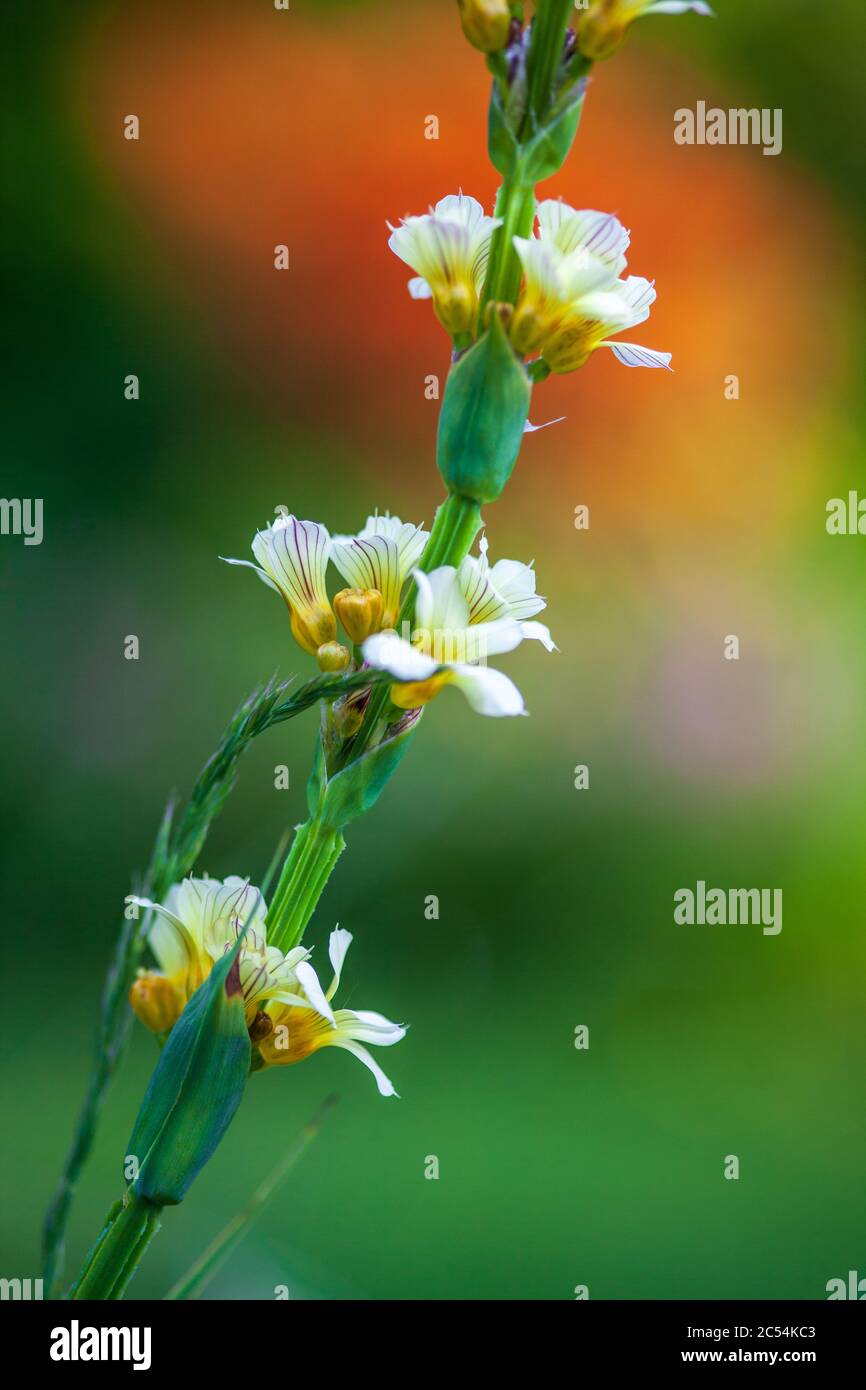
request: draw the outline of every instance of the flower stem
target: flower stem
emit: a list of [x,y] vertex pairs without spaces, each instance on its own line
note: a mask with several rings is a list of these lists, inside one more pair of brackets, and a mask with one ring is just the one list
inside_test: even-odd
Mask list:
[[[419,568],[426,572],[443,565],[458,566],[469,550],[481,525],[480,505],[472,499],[458,494],[451,494],[437,511],[430,537],[419,562]],[[401,618],[410,617],[414,607],[414,592],[410,592],[401,612]]]
[[525,183],[519,168],[504,179],[497,196],[495,215],[501,220],[492,237],[488,267],[480,303],[478,327],[479,334],[484,331],[487,306],[491,303],[516,303],[522,276],[521,264],[513,243],[514,236],[527,237],[531,234],[535,211],[535,197],[533,185]]
[[313,818],[298,827],[291,849],[284,863],[268,913],[268,943],[286,953],[298,943],[312,915],[345,844],[342,833],[332,829],[319,819]]
[[117,1202],[109,1213],[104,1227],[86,1262],[83,1270],[69,1295],[72,1300],[95,1300],[108,1301],[121,1299],[145,1251],[159,1228],[162,1208],[139,1197],[130,1189],[122,1202]]

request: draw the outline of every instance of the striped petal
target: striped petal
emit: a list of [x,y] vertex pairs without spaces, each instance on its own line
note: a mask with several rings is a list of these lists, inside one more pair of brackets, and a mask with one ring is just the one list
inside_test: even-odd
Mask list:
[[672,353],[654,350],[638,345],[612,341],[605,341],[600,346],[610,348],[616,358],[622,365],[632,368],[640,367],[673,370],[670,366]]
[[258,533],[252,544],[253,553],[262,570],[270,578],[292,607],[302,614],[328,602],[326,574],[331,547],[330,537],[326,528],[318,523],[289,516],[277,520],[272,527]]
[[630,235],[615,215],[593,210],[577,210],[560,200],[546,199],[539,204],[537,214],[541,239],[551,243],[561,252],[566,255],[579,251],[598,260],[612,271],[614,277],[618,277],[626,263],[626,255],[630,242]]

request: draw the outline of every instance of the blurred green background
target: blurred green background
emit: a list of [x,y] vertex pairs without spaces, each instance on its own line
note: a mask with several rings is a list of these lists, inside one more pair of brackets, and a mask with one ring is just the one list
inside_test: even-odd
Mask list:
[[[157,1240],[131,1292],[158,1298],[262,1178],[329,1090],[343,1100],[263,1223],[210,1288],[213,1298],[266,1299],[283,1283],[295,1298],[566,1299],[582,1283],[594,1298],[824,1298],[827,1279],[866,1268],[863,1119],[866,694],[864,539],[825,534],[826,500],[863,489],[861,291],[864,6],[860,0],[718,0],[718,18],[647,19],[617,59],[597,69],[573,160],[544,193],[619,212],[633,232],[631,270],[658,278],[659,301],[639,341],[674,352],[675,375],[630,373],[607,361],[537,390],[532,419],[568,418],[528,440],[512,486],[487,517],[493,553],[535,560],[560,655],[524,650],[503,662],[525,692],[531,720],[482,721],[446,692],[377,810],[356,826],[312,928],[319,956],[336,920],[354,932],[345,1002],[410,1022],[408,1040],[381,1057],[403,1098],[385,1102],[354,1059],[334,1049],[253,1082],[228,1139]],[[350,531],[376,506],[428,524],[440,496],[425,375],[447,372],[446,345],[427,306],[411,303],[384,224],[461,187],[490,203],[497,181],[484,156],[485,74],[447,2],[294,3],[68,4],[11,5],[15,41],[10,188],[14,195],[11,397],[2,495],[44,497],[44,544],[0,539],[5,648],[2,877],[8,892],[2,1051],[4,1193],[0,1272],[35,1276],[40,1226],[88,1076],[97,997],[130,874],[144,862],[169,788],[186,792],[235,704],[263,676],[303,669],[278,602],[216,556],[240,554],[278,504]],[[260,876],[284,827],[302,818],[313,718],[259,741],[200,868]],[[122,1154],[156,1049],[136,1028],[71,1218],[69,1266],[81,1259],[119,1185]],[[784,109],[784,152],[675,146],[672,112],[696,103]],[[714,886],[783,888],[784,930],[675,926],[672,893],[701,879]],[[291,272],[273,272],[273,246],[290,245]],[[140,142],[121,138],[128,112],[141,117]],[[274,764],[290,765],[291,790],[273,789]],[[140,401],[123,399],[127,373],[141,377]],[[729,633],[740,636],[739,663],[721,657]],[[140,636],[141,660],[123,660],[128,633]],[[573,789],[575,765],[590,766],[590,790]],[[740,1181],[723,1180],[727,1154],[740,1157]],[[573,529],[576,505],[590,506],[590,530]],[[574,1050],[576,1025],[589,1026],[590,1050]],[[425,920],[426,895],[440,897],[440,920]],[[740,377],[740,400],[724,399],[727,375]],[[439,1157],[440,1180],[424,1180],[426,1156]],[[428,114],[440,119],[439,141],[423,139]]]

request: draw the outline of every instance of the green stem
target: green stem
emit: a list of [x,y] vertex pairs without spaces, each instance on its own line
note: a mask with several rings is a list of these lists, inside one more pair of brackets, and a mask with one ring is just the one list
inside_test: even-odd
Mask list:
[[139,1197],[130,1189],[123,1201],[115,1204],[78,1280],[70,1293],[70,1299],[108,1301],[121,1299],[145,1251],[159,1228],[162,1208]]
[[528,94],[528,111],[540,122],[552,102],[557,72],[562,61],[566,32],[574,9],[573,0],[544,0],[539,6],[534,22],[530,50],[527,58]]
[[479,334],[484,329],[487,306],[491,303],[516,303],[522,277],[522,267],[513,243],[514,236],[530,237],[535,214],[535,198],[534,187],[524,182],[519,166],[516,172],[504,178],[497,197],[495,215],[502,221],[493,234],[487,273],[481,297],[478,327]]
[[268,943],[286,953],[297,944],[311,918],[328,880],[345,845],[342,833],[334,830],[315,817],[298,827],[292,846],[283,866],[268,912]]
[[[481,526],[480,505],[472,499],[456,494],[451,494],[437,511],[430,537],[419,562],[419,569],[428,572],[443,565],[458,566],[469,550]],[[401,620],[410,616],[414,608],[414,594],[410,593],[403,605]]]

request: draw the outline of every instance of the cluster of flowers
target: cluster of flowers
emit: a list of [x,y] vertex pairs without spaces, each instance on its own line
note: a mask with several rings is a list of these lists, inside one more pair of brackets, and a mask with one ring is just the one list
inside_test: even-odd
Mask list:
[[[651,14],[682,14],[689,11],[710,16],[713,12],[706,0],[582,0],[579,13],[575,15],[574,43],[577,51],[592,62],[608,57],[618,49],[635,20]],[[472,45],[486,53],[497,53],[505,48],[519,22],[513,18],[513,7],[509,0],[457,0],[464,32]]]
[[[485,665],[487,658],[511,651],[527,638],[540,641],[549,652],[555,648],[547,627],[532,620],[546,605],[536,591],[535,572],[530,565],[504,559],[490,565],[486,538],[481,538],[478,555],[468,555],[459,567],[443,566],[426,574],[415,567],[430,536],[423,529],[392,516],[371,516],[357,535],[331,537],[324,525],[289,515],[256,534],[251,546],[257,563],[230,559],[228,563],[250,566],[288,605],[291,629],[297,641],[327,671],[365,665],[387,671],[395,677],[390,699],[398,708],[410,710],[424,706],[447,685],[455,685],[477,712],[495,717],[523,714],[523,697],[508,676]],[[412,577],[417,587],[414,625],[404,635],[396,631],[404,588]],[[329,561],[349,584],[330,600],[326,581]],[[352,648],[336,640],[338,619]]]
[[163,905],[141,897],[131,900],[157,914],[147,940],[160,969],[140,972],[131,989],[130,1001],[135,1014],[153,1033],[165,1034],[174,1026],[187,1003],[209,974],[214,963],[233,948],[245,928],[238,964],[249,1034],[263,1066],[299,1063],[325,1045],[337,1046],[355,1055],[373,1074],[382,1096],[396,1095],[395,1088],[364,1045],[390,1046],[404,1038],[407,1029],[370,1010],[332,1009],[331,1002],[339,986],[342,966],[353,935],[338,927],[330,934],[329,951],[334,978],[324,991],[310,960],[311,951],[300,945],[285,953],[267,943],[267,906],[261,892],[244,879],[231,876],[224,881],[191,877],[171,888]]
[[[477,556],[467,556],[459,568],[445,566],[426,574],[415,568],[429,537],[421,527],[376,514],[356,536],[331,536],[322,524],[283,515],[253,538],[255,562],[228,561],[250,566],[286,603],[294,639],[328,671],[366,665],[393,673],[392,701],[401,709],[418,709],[448,684],[455,684],[479,713],[498,716],[523,713],[523,697],[508,677],[483,665],[487,656],[511,651],[525,639],[539,640],[549,651],[555,648],[547,628],[531,619],[544,608],[531,566],[504,559],[491,566],[484,537]],[[153,1033],[167,1034],[217,961],[243,937],[238,964],[249,1033],[257,1054],[257,1067],[296,1063],[327,1044],[349,1050],[372,1071],[382,1096],[397,1093],[364,1044],[392,1046],[407,1030],[374,1012],[331,1008],[351,935],[338,927],[331,934],[329,952],[334,974],[329,989],[323,990],[304,945],[284,953],[267,942],[267,907],[261,892],[243,878],[225,879],[189,878],[171,888],[162,905],[141,897],[132,900],[156,915],[147,940],[159,969],[140,971],[129,996],[134,1012]],[[417,584],[416,623],[407,640],[395,631],[404,589],[412,576]],[[331,561],[350,586],[329,597],[326,572]],[[353,651],[337,641],[338,618]]]
[[[324,525],[287,514],[254,535],[252,561],[228,560],[249,567],[286,602],[293,638],[327,672],[378,667],[394,677],[390,701],[401,710],[419,710],[450,683],[460,689],[474,710],[489,716],[523,714],[523,698],[510,678],[486,665],[487,657],[510,652],[527,638],[554,650],[549,630],[534,619],[544,607],[531,566],[506,559],[490,565],[486,538],[459,564],[422,572],[418,567],[430,534],[391,515],[373,515],[356,535],[331,536]],[[225,881],[193,877],[171,887],[164,903],[133,899],[155,916],[147,939],[159,969],[140,971],[129,996],[136,1015],[156,1034],[167,1034],[213,967],[243,937],[237,964],[256,1068],[299,1062],[325,1045],[338,1046],[354,1054],[373,1074],[382,1096],[397,1094],[366,1045],[389,1046],[403,1039],[406,1029],[375,1012],[332,1008],[351,934],[337,927],[330,935],[331,984],[325,991],[302,943],[284,953],[267,941],[267,904],[249,880],[229,876]],[[642,277],[625,275],[630,235],[615,216],[549,199],[538,206],[536,233],[512,239],[524,273],[520,294],[505,316],[510,343],[521,360],[534,356],[552,373],[576,371],[602,346],[628,367],[668,367],[671,354],[611,339],[648,319],[655,286]],[[432,299],[437,318],[462,348],[481,330],[480,303],[493,233],[501,223],[475,199],[460,193],[441,199],[427,215],[407,217],[392,231],[389,246],[416,273],[408,288],[415,299]],[[701,0],[593,0],[576,27],[575,44],[587,60],[602,58],[618,46],[634,19],[645,13],[712,12]],[[506,47],[515,25],[509,0],[459,0],[464,29],[476,46],[493,53]],[[405,590],[415,580],[414,623],[397,632]],[[326,573],[332,562],[347,586],[329,598]],[[338,621],[347,641],[338,641]]]
[[[592,210],[575,210],[560,200],[541,201],[537,209],[538,233],[529,238],[513,237],[514,245],[523,267],[524,282],[507,330],[513,347],[522,358],[537,354],[551,371],[564,374],[578,369],[600,347],[610,348],[617,360],[629,367],[668,368],[671,354],[628,343],[611,341],[612,336],[644,322],[657,295],[653,283],[639,276],[623,276],[630,235],[614,215]],[[461,193],[442,198],[428,214],[407,217],[392,233],[389,244],[392,250],[418,274],[408,284],[413,298],[431,298],[439,320],[452,337],[475,333],[491,238],[501,220],[485,214],[480,202]]]

